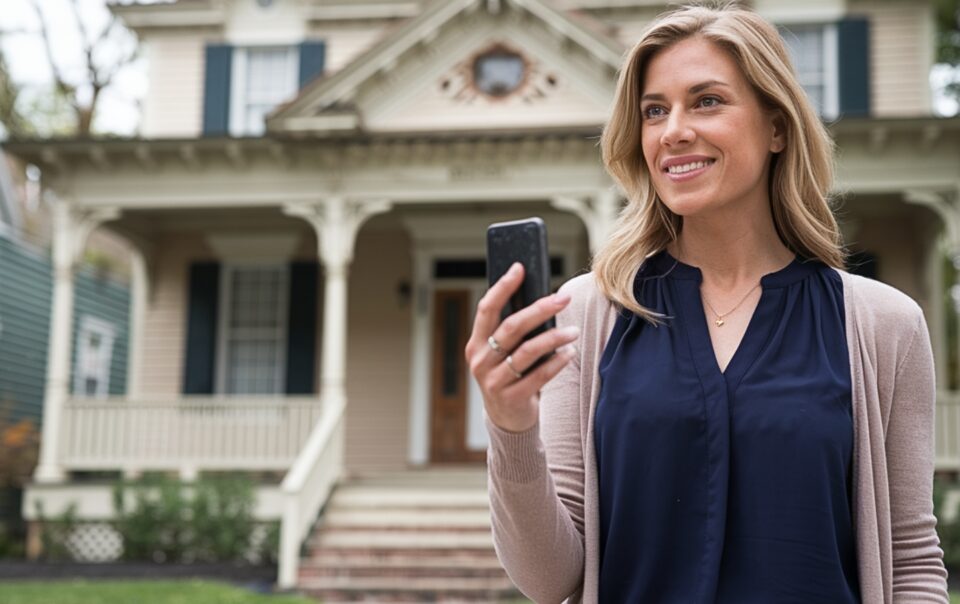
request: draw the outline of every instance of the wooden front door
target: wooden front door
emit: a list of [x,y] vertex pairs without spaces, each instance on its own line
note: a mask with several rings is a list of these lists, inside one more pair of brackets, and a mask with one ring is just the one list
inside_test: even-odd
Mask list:
[[468,368],[464,356],[464,350],[471,326],[471,291],[465,289],[437,291],[434,297],[433,354],[431,385],[432,401],[431,407],[430,454],[432,463],[450,463],[483,462],[485,458],[485,451],[470,450],[467,445]]

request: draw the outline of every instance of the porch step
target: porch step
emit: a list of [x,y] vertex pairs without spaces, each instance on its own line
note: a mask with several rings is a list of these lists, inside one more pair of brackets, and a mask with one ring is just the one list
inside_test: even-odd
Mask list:
[[484,470],[413,472],[351,480],[339,486],[332,496],[311,537],[306,541],[297,588],[304,594],[321,599],[324,603],[354,601],[402,602],[409,601],[470,602],[516,601],[522,597],[503,571],[494,552]]

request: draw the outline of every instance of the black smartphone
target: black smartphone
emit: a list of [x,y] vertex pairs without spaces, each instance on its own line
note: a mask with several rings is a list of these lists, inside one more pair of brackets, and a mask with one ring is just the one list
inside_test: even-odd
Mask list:
[[[501,320],[541,298],[551,293],[550,284],[550,267],[546,228],[542,219],[537,216],[528,219],[490,224],[487,230],[487,270],[488,284],[492,285],[506,273],[514,262],[519,262],[524,266],[525,272],[524,281],[502,310]],[[552,317],[546,322],[527,333],[523,340],[532,338],[556,326]],[[550,354],[540,358],[525,373],[533,369],[549,358]]]

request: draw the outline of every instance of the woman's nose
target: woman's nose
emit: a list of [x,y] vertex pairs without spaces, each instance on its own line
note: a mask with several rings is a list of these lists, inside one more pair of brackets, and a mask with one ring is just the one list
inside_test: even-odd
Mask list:
[[688,119],[684,116],[682,111],[673,111],[668,116],[661,138],[661,144],[669,146],[673,146],[692,142],[695,138],[695,134],[689,123]]

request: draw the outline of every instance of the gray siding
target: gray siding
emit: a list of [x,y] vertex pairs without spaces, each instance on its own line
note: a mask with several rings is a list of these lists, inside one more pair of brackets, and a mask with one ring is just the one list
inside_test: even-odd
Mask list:
[[[76,368],[76,343],[82,317],[91,316],[109,323],[113,326],[115,335],[112,351],[109,385],[109,395],[122,395],[126,392],[130,298],[127,286],[100,275],[88,268],[82,268],[76,272],[74,316],[71,355],[71,367]],[[71,370],[71,391],[74,390],[74,376]]]
[[52,285],[50,256],[42,250],[34,249],[13,239],[0,236],[0,339],[0,403],[9,408],[14,418],[28,418],[39,423],[41,414],[44,387]]
[[[12,418],[26,418],[41,423],[52,294],[52,274],[49,253],[14,238],[0,236],[0,410],[9,407]],[[122,395],[126,392],[129,324],[129,289],[126,285],[104,278],[86,267],[76,271],[75,290],[74,328],[71,347],[72,367],[75,362],[76,338],[81,316],[90,315],[114,325],[115,335],[112,354],[109,391],[111,395]]]

